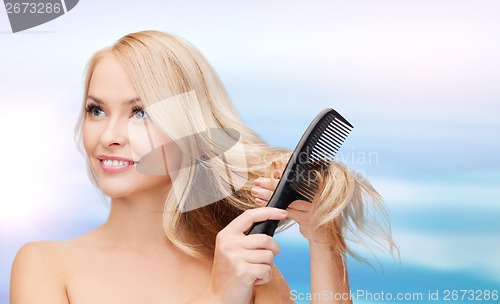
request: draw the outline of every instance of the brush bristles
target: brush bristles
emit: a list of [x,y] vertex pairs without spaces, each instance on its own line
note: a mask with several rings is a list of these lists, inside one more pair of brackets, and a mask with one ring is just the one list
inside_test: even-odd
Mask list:
[[338,151],[350,132],[352,128],[349,124],[338,118],[331,112],[317,125],[310,137],[308,142],[299,153],[305,153],[307,157],[298,157],[296,165],[296,175],[292,181],[295,189],[298,193],[310,201],[314,199],[320,183],[321,173],[327,170],[331,163],[334,159]]

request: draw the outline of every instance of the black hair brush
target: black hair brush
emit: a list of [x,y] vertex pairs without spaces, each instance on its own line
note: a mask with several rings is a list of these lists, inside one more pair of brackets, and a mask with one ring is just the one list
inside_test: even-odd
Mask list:
[[[288,162],[281,178],[267,205],[269,207],[281,208],[285,210],[294,200],[303,200],[311,202],[314,198],[319,186],[319,178],[318,173],[328,168],[329,164],[333,160],[336,155],[338,150],[347,137],[353,126],[337,112],[333,109],[327,108],[317,115],[311,123],[301,138]],[[278,220],[267,220],[267,221],[255,223],[248,234],[252,234],[261,233],[273,236],[279,222]]]

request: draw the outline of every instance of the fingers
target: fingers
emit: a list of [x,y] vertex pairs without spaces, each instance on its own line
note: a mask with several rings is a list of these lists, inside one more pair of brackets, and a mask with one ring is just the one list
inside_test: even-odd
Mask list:
[[275,256],[281,251],[277,242],[273,240],[273,238],[267,235],[263,234],[252,234],[254,235],[249,235],[246,237],[245,244],[242,245],[243,248],[248,249],[265,249],[269,251]]
[[[223,290],[229,292],[244,289],[253,286],[267,283],[271,278],[274,265],[274,258],[280,251],[278,243],[274,241],[272,237],[264,234],[245,235],[244,231],[248,230],[254,223],[270,219],[279,220],[286,218],[287,212],[276,208],[265,207],[245,211],[217,234],[213,268],[213,284],[217,290]],[[234,301],[226,301],[229,303],[237,303]],[[236,301],[243,303],[248,301]]]
[[254,280],[253,285],[261,285],[266,283],[270,281],[272,276],[272,265],[264,264],[260,264],[258,265],[254,265],[253,268],[253,274]]
[[263,264],[272,266],[274,265],[274,261],[273,260],[275,255],[274,255],[272,251],[268,250],[247,250],[242,254],[242,258],[248,263],[253,264]]
[[281,220],[287,217],[287,211],[276,208],[268,207],[263,208],[259,208],[247,210],[241,215],[236,218],[227,226],[221,232],[225,231],[228,232],[237,232],[242,234],[246,231],[250,229],[254,223],[269,220]]
[[[295,221],[300,224],[301,232],[304,231],[303,235],[307,235],[310,233],[305,230],[308,230],[310,216],[313,209],[313,203],[301,200],[296,200],[289,205],[287,209],[288,214],[287,218]],[[277,179],[263,178],[259,178],[255,180],[255,187],[251,188],[251,193],[254,197],[255,202],[258,206],[262,207],[267,205],[279,180]]]
[[[260,206],[266,206],[270,199],[273,193],[274,189],[265,188],[274,182],[269,179],[262,179],[266,182],[260,183],[256,183],[256,185],[259,184],[264,186],[255,186],[251,189],[251,193],[254,197],[255,203]],[[297,210],[305,212],[310,212],[312,209],[312,203],[307,201],[297,200],[292,203],[288,208]]]
[[293,209],[299,211],[305,212],[309,212],[312,211],[313,208],[312,203],[305,201],[300,200],[296,200],[289,205],[288,209]]
[[[293,220],[299,224],[301,234],[308,239],[313,239],[316,228],[311,225],[311,218],[314,205],[314,202],[309,202],[301,200],[296,200],[290,204],[286,210],[288,211],[287,219]],[[255,185],[251,190],[251,194],[253,195],[255,202],[258,206],[262,207],[267,205],[280,179],[272,178],[259,178],[255,180]]]
[[265,207],[268,203],[268,201],[260,199],[261,198],[255,198],[255,202],[258,206],[263,207]]
[[[255,180],[255,186],[251,189],[251,193],[254,197],[254,201],[258,206],[262,207],[267,205],[275,189],[279,179],[265,178],[259,178]],[[296,200],[290,205],[287,210],[295,210],[305,212],[310,212],[312,209],[312,203],[300,200]]]
[[254,196],[256,204],[260,206],[266,206],[274,191],[280,179],[263,178],[259,178],[255,180],[255,186],[251,190],[251,194]]
[[279,179],[273,178],[257,178],[255,181],[255,185],[266,189],[273,190],[275,189],[279,181]]
[[295,221],[300,224],[306,222],[308,218],[309,214],[306,212],[301,211],[293,209],[286,209],[288,210],[288,214],[287,218]]
[[261,201],[265,201],[267,202],[271,198],[273,191],[272,191],[268,189],[256,186],[251,189],[251,193],[255,198],[259,198]]

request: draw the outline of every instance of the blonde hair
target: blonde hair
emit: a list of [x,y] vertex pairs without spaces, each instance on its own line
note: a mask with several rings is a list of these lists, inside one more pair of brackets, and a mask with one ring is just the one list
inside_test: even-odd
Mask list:
[[[189,193],[194,177],[194,170],[185,170],[176,177],[176,182],[183,190],[174,195],[173,191],[169,192],[164,203],[163,225],[166,236],[176,246],[190,255],[202,258],[212,258],[217,233],[244,211],[256,207],[250,191],[256,178],[273,174],[276,164],[285,164],[291,154],[288,150],[269,146],[264,140],[245,125],[239,116],[216,73],[198,50],[186,41],[174,35],[156,31],[143,31],[124,36],[113,45],[94,54],[88,64],[85,83],[85,98],[88,94],[89,84],[95,67],[106,56],[112,54],[121,62],[155,125],[171,137],[180,138],[188,134],[201,134],[211,128],[229,128],[239,131],[239,141],[245,149],[236,149],[225,156],[230,162],[222,162],[218,157],[205,159],[216,176],[227,175],[227,170],[231,171],[232,183],[241,185],[237,191],[229,191],[221,182],[213,181],[213,188],[225,196],[215,203],[186,212],[181,211],[190,201]],[[363,234],[374,240],[379,240],[380,244],[387,243],[390,250],[394,248],[386,212],[379,195],[367,180],[361,178],[338,163],[332,163],[322,178],[322,185],[316,199],[320,203],[316,204],[312,215],[318,229],[324,229],[329,238],[324,241],[335,251],[348,252],[357,257],[345,244],[347,238],[358,242]],[[187,141],[180,146],[181,155],[212,155],[214,142],[208,137],[201,137]],[[76,130],[75,137],[81,147],[82,128],[85,117],[83,108]],[[382,222],[366,216],[365,212],[370,206],[379,211]],[[189,157],[182,157],[183,167],[192,168]],[[190,91],[194,94],[185,98]],[[178,95],[185,97],[177,100]]]

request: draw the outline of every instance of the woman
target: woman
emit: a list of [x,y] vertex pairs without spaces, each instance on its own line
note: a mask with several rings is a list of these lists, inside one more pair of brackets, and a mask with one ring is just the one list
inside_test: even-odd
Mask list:
[[[287,211],[264,207],[275,187],[280,170],[290,155],[289,151],[270,147],[241,121],[214,71],[198,51],[179,37],[155,31],[146,31],[126,35],[113,45],[94,54],[88,65],[82,114],[77,127],[76,137],[83,145],[90,178],[101,191],[111,199],[111,209],[107,223],[77,238],[60,242],[33,242],[22,247],[14,262],[11,281],[11,304],[39,303],[121,303],[291,303],[290,288],[273,263],[273,258],[279,253],[279,246],[271,237],[264,235],[245,235],[254,223],[269,219],[299,222],[301,234],[309,240],[311,258],[311,293],[329,292],[348,295],[349,290],[344,254],[348,249],[344,241],[350,234],[357,236],[364,233],[371,237],[381,237],[393,248],[390,231],[363,217],[368,206],[384,210],[377,193],[369,183],[334,162],[322,177],[322,185],[313,203],[298,201],[291,204]],[[219,138],[224,142],[235,141],[216,152]],[[321,298],[313,303],[331,303],[330,299]],[[222,130],[219,134],[206,130]],[[345,295],[342,302],[351,302]]]

